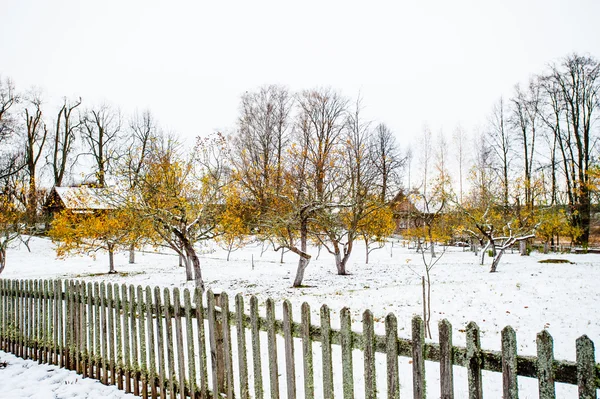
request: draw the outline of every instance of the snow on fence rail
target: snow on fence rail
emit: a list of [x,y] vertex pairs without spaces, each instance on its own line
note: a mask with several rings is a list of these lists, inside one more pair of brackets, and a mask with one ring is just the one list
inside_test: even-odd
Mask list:
[[[482,398],[482,369],[502,373],[503,398],[518,398],[517,376],[538,378],[540,398],[555,398],[555,382],[578,385],[579,398],[595,398],[600,384],[600,364],[595,364],[594,343],[585,335],[576,341],[576,362],[558,361],[553,358],[553,339],[546,330],[537,335],[537,357],[518,356],[515,332],[510,326],[502,329],[502,352],[482,350],[479,343],[479,328],[473,321],[466,326],[467,348],[452,346],[452,327],[446,319],[439,324],[439,344],[425,343],[423,322],[418,316],[412,319],[412,340],[398,338],[396,318],[390,313],[385,320],[385,336],[374,335],[374,321],[371,311],[363,312],[363,333],[352,331],[349,309],[341,309],[341,330],[331,329],[330,309],[324,304],[320,310],[320,326],[311,325],[311,308],[305,303],[301,306],[301,323],[293,322],[291,302],[283,301],[283,320],[275,319],[275,304],[272,299],[266,300],[266,318],[259,315],[257,297],[251,297],[249,314],[245,313],[243,296],[235,296],[235,312],[230,312],[228,294],[200,293],[183,290],[183,302],[178,288],[164,290],[113,284],[52,280],[0,280],[0,348],[22,357],[62,366],[144,397],[212,398],[212,392],[220,392],[219,396],[247,398],[279,397],[281,384],[290,399],[303,392],[305,398],[334,397],[334,368],[340,379],[344,399],[363,396],[372,399],[384,390],[387,398],[400,398],[398,357],[412,357],[413,398],[425,398],[425,361],[439,362],[441,398],[454,398],[453,364],[467,369],[469,398]],[[361,392],[355,391],[353,350],[361,350],[364,363]],[[385,367],[377,371],[376,352],[385,355]],[[386,374],[385,387],[377,387],[376,373]],[[303,374],[296,371],[296,352],[301,356]],[[341,361],[334,361],[332,348],[339,346]],[[313,368],[314,356],[318,356],[323,369]],[[264,372],[269,380],[268,385],[262,381]]]

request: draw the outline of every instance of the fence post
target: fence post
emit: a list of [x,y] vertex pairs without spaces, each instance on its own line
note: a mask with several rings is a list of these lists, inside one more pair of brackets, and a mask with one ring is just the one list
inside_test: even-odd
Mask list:
[[363,326],[364,375],[365,381],[365,399],[375,399],[377,391],[376,382],[375,351],[374,321],[372,312],[369,310],[364,311],[362,320]]
[[321,324],[321,336],[322,356],[323,378],[323,385],[324,399],[334,399],[332,357],[331,338],[330,309],[326,304],[322,305],[320,310]]
[[482,399],[482,381],[480,337],[479,328],[475,322],[469,322],[466,328],[467,360],[468,386],[470,399]]
[[[147,347],[149,360],[149,373],[150,393],[152,398],[156,399],[158,396],[156,383],[157,379],[155,353],[155,347],[154,328],[152,308],[152,292],[150,287],[146,286],[145,292],[146,298],[146,307],[148,339],[148,343]],[[156,309],[156,317],[159,318],[159,313]]]
[[580,399],[596,399],[596,375],[595,354],[594,345],[587,335],[584,335],[576,340],[576,354],[577,372],[578,390]]
[[196,309],[196,314],[198,333],[199,360],[200,376],[200,394],[201,398],[208,397],[208,372],[207,367],[206,344],[206,338],[204,318],[203,297],[203,289],[196,287],[194,297]]
[[423,321],[418,315],[412,318],[412,344],[413,366],[413,397],[416,399],[424,399],[426,387],[425,376],[424,345],[424,325]]
[[454,399],[453,386],[453,352],[452,329],[452,325],[448,320],[444,319],[438,323],[440,352],[440,381],[441,399]]
[[133,386],[133,394],[138,397],[140,393],[139,368],[138,344],[137,325],[136,315],[137,305],[134,284],[129,284],[129,317],[131,340],[131,375]]
[[239,293],[235,296],[236,316],[237,340],[240,387],[240,395],[241,399],[249,399],[248,374],[246,339],[244,317],[245,317],[244,310],[244,303],[243,296]]
[[514,330],[511,326],[508,326],[503,329],[501,334],[502,350],[502,363],[503,385],[503,399],[518,399],[517,364],[517,345],[516,334]]
[[351,317],[349,308],[345,307],[340,311],[341,327],[340,331],[341,337],[342,369],[343,371],[343,394],[345,399],[354,399],[354,394],[353,367],[352,362],[352,354],[353,344],[351,326]]
[[[179,376],[178,385],[179,396],[181,399],[185,399],[185,361],[183,347],[183,331],[181,318],[180,314],[181,310],[181,301],[179,289],[176,286],[173,290],[173,303],[174,307],[173,314],[175,321],[175,329],[177,353],[178,367],[178,372]],[[174,380],[175,378],[175,373],[172,373]]]
[[[115,318],[114,311],[115,305],[113,297],[114,291],[113,285],[109,282],[107,285],[107,325],[110,332],[108,338],[109,359],[109,363],[108,367],[110,372],[110,380],[112,385],[117,385],[116,372],[115,361],[116,357],[115,344],[115,335],[119,333],[115,325]],[[116,316],[120,318],[120,314]]]
[[285,346],[286,375],[287,379],[287,395],[288,399],[296,399],[296,382],[295,375],[294,352],[292,329],[293,318],[292,311],[292,306],[290,300],[285,300],[283,303],[283,327]]
[[553,339],[547,330],[543,330],[542,332],[538,333],[536,341],[537,345],[537,374],[539,389],[539,399],[555,399],[554,370]]
[[386,352],[387,374],[387,383],[388,399],[399,399],[400,397],[399,371],[398,364],[398,347],[397,324],[397,319],[393,313],[389,313],[386,317],[385,321],[386,337]]
[[194,341],[193,327],[191,301],[191,297],[189,289],[185,288],[183,293],[184,297],[184,304],[186,324],[187,347],[189,384],[189,396],[193,399],[197,391],[196,375]]
[[216,303],[217,297],[210,289],[207,293],[208,314],[209,328],[209,336],[211,355],[211,361],[213,385],[213,392],[224,393],[224,373],[222,351],[222,326],[220,323],[220,319],[216,313]]
[[157,316],[156,319],[157,344],[158,352],[159,380],[160,395],[161,399],[166,397],[166,391],[165,380],[166,372],[164,350],[163,327],[163,321],[164,311],[163,307],[161,303],[161,293],[159,287],[155,287],[154,292],[155,304]]
[[[109,380],[108,379],[109,368],[108,341],[109,343],[108,334],[109,332],[107,328],[107,312],[111,309],[107,309],[106,290],[106,284],[103,282],[101,282],[100,287],[100,295],[99,299],[100,303],[100,309],[102,337],[101,348],[102,378],[102,384],[108,385]],[[112,336],[113,332],[111,329],[110,333]]]
[[[86,362],[88,369],[88,375],[93,378],[95,374],[95,369],[94,371],[95,363],[95,357],[96,355],[94,345],[95,341],[94,340],[95,320],[94,315],[94,304],[93,285],[90,281],[87,286],[87,291],[88,323],[87,334],[89,337],[88,348],[88,352]],[[115,284],[115,294],[118,298],[118,286],[119,285]],[[120,331],[120,328],[117,330]]]
[[261,365],[260,342],[259,318],[257,297],[253,295],[250,299],[250,312],[251,330],[252,342],[253,362],[255,397],[257,399],[263,399],[263,390],[262,369]]
[[266,307],[267,327],[269,363],[271,399],[279,399],[279,379],[277,357],[277,345],[275,327],[275,308],[273,299],[269,298],[266,302]]
[[169,288],[164,288],[165,327],[166,331],[165,337],[166,337],[167,358],[169,382],[169,387],[170,397],[174,398],[176,394],[175,389],[176,374],[175,369],[174,357],[173,334],[172,325],[171,302],[171,296]]
[[313,362],[312,344],[311,329],[311,322],[310,307],[308,303],[304,302],[301,308],[301,331],[303,346],[304,381],[305,399],[314,399],[314,385]]

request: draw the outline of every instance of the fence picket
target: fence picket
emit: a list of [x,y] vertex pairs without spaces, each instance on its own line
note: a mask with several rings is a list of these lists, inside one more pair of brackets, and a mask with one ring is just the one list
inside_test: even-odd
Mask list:
[[304,302],[301,308],[301,335],[303,346],[303,360],[304,382],[305,399],[314,399],[314,381],[312,345],[311,328],[311,322],[310,307],[308,303]]
[[343,373],[342,383],[343,385],[343,394],[345,399],[350,399],[354,398],[354,387],[352,353],[353,346],[351,326],[351,317],[349,308],[345,307],[340,312],[341,329],[340,327],[341,343],[342,369]]
[[173,340],[172,316],[171,311],[171,295],[169,289],[165,287],[164,292],[165,326],[165,339],[167,352],[168,376],[168,382],[169,392],[172,398],[176,396],[175,384],[177,377],[175,369],[174,351]]
[[452,326],[448,320],[444,319],[438,323],[440,354],[440,387],[441,399],[454,399],[453,386],[453,361]]
[[60,302],[58,305],[58,323],[57,327],[58,329],[57,333],[58,339],[58,349],[60,360],[61,361],[56,363],[62,367],[64,367],[64,337],[63,333],[64,327],[64,318],[63,320],[64,309],[63,307],[64,301],[62,296],[63,292],[63,282],[59,278],[56,282],[56,288],[58,297]]
[[389,313],[386,317],[385,321],[386,337],[386,352],[387,374],[387,395],[388,399],[400,399],[399,369],[398,364],[398,344],[397,319],[393,313]]
[[269,370],[270,372],[270,387],[271,399],[279,399],[279,378],[277,356],[277,344],[275,326],[276,319],[275,318],[275,307],[273,299],[269,298],[266,302],[267,333],[268,345]]
[[[87,336],[88,342],[88,355],[86,361],[88,369],[89,369],[88,374],[90,377],[94,378],[94,362],[95,357],[94,344],[94,333],[95,329],[94,324],[94,306],[93,285],[90,281],[87,285],[87,290],[88,322],[88,332],[89,340]],[[117,290],[114,291],[117,293]]]
[[[179,290],[176,286],[173,290],[173,305],[174,307],[173,314],[175,321],[175,336],[177,349],[178,371],[179,376],[177,390],[181,399],[185,399],[185,362],[183,346],[184,346],[183,339],[183,331],[181,318],[180,314],[181,310],[181,303]],[[173,378],[175,378],[175,373],[172,373]]]
[[253,363],[255,398],[258,399],[263,399],[263,386],[262,373],[260,349],[260,337],[259,322],[260,320],[258,310],[258,300],[255,296],[251,296],[250,301],[250,310],[251,332],[252,341]]
[[124,284],[121,285],[121,299],[123,319],[122,318],[123,338],[123,357],[124,379],[124,390],[129,393],[132,393],[131,372],[132,368],[131,367],[130,336],[129,328],[130,322],[130,315],[127,286]]
[[164,319],[165,311],[161,303],[161,293],[159,287],[155,287],[154,292],[155,304],[157,317],[156,318],[156,328],[158,355],[159,377],[160,398],[166,398],[166,386],[165,379],[167,375],[166,370],[164,350],[163,317]]
[[544,330],[537,334],[536,342],[537,346],[537,374],[539,390],[539,395],[540,399],[554,399],[555,397],[554,370],[553,339],[547,330]]
[[517,365],[517,345],[516,334],[513,328],[507,325],[502,331],[501,335],[503,382],[503,399],[518,399]]
[[141,285],[137,285],[136,307],[137,311],[138,331],[139,336],[138,340],[140,357],[139,370],[139,378],[141,385],[141,394],[144,399],[148,398],[148,385],[147,358],[147,353],[146,334],[144,312],[143,290]]
[[196,374],[195,359],[194,340],[192,315],[191,306],[191,298],[189,289],[185,288],[184,291],[184,304],[186,324],[187,353],[188,365],[189,396],[193,399],[197,391]]
[[333,380],[332,353],[331,342],[331,334],[330,311],[329,307],[326,305],[322,305],[320,311],[322,358],[323,374],[323,393],[324,399],[334,399]]
[[470,322],[466,327],[466,339],[467,367],[468,381],[469,399],[481,399],[483,395],[482,392],[482,378],[480,338],[479,328],[476,323]]
[[594,345],[587,335],[583,335],[576,340],[576,354],[578,390],[580,399],[596,399],[596,370]]
[[287,391],[287,395],[288,399],[296,399],[296,388],[295,367],[294,350],[292,330],[293,319],[292,310],[292,306],[289,300],[285,300],[283,303],[283,329],[285,345],[285,357],[286,369],[287,385],[286,383]]
[[[107,314],[106,287],[105,282],[101,282],[100,287],[100,295],[99,299],[101,312],[100,311],[101,323],[101,329],[102,333],[101,340],[101,353],[102,375],[102,383],[108,385],[108,377],[109,371],[108,362],[109,358],[108,351],[108,343]],[[111,333],[112,336],[112,330]]]
[[377,391],[376,382],[375,353],[375,340],[373,314],[370,310],[363,311],[363,317],[362,321],[363,325],[363,340],[364,362],[365,394],[365,398],[370,399],[375,399]]
[[199,359],[200,377],[200,394],[201,398],[208,397],[208,372],[207,367],[206,344],[206,338],[204,320],[205,319],[204,314],[205,314],[203,304],[203,291],[200,287],[196,287],[194,295],[194,299],[196,308],[196,314],[198,334]]
[[119,389],[123,389],[123,376],[125,372],[124,366],[123,351],[123,325],[121,315],[123,303],[121,300],[121,288],[118,283],[113,286],[115,297],[115,319],[116,351],[117,353],[115,359],[117,363],[116,365],[117,379],[117,386]]
[[235,298],[236,315],[237,339],[238,363],[240,383],[240,399],[250,399],[248,383],[248,372],[246,348],[246,341],[244,317],[244,303],[243,296],[238,293]]
[[207,297],[209,334],[209,338],[211,358],[212,381],[213,385],[213,393],[219,393],[221,390],[219,384],[218,367],[219,357],[217,353],[217,326],[215,305],[215,297],[212,290],[207,290]]
[[81,293],[81,287],[85,285],[85,282],[76,281],[74,287],[74,295],[75,301],[74,308],[74,321],[73,325],[75,340],[75,369],[77,373],[82,373],[82,368],[83,366],[81,353],[82,343],[82,320],[81,322],[82,315],[81,304],[83,300]]
[[412,319],[411,327],[412,325],[412,334],[413,378],[413,397],[416,399],[424,399],[426,394],[425,377],[424,343],[424,325],[423,321],[420,317],[416,316]]
[[[112,283],[108,283],[106,289],[107,297],[106,295],[107,303],[107,324],[109,332],[107,339],[109,361],[108,366],[110,377],[110,381],[112,385],[117,385],[116,372],[116,365],[115,358],[116,360],[115,339],[116,332],[115,323],[115,317],[114,310],[116,306],[113,298],[114,290]],[[118,313],[116,317],[121,317]]]
[[131,283],[129,286],[129,318],[130,332],[131,368],[130,373],[132,381],[133,390],[133,394],[139,397],[140,391],[139,377],[138,346],[137,324],[136,315],[136,303],[135,288]]
[[[146,317],[148,337],[148,342],[147,346],[149,365],[148,371],[150,388],[150,394],[153,399],[158,398],[157,387],[156,358],[156,351],[153,316],[152,292],[150,287],[146,286],[145,292],[146,298]],[[158,315],[159,313],[157,308],[156,313],[157,320],[159,319]]]

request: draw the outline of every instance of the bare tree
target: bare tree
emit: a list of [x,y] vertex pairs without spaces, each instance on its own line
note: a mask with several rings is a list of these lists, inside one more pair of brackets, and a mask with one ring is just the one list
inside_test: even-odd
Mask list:
[[63,104],[57,114],[55,129],[51,138],[51,152],[48,157],[48,162],[51,166],[54,186],[62,186],[66,174],[74,162],[71,157],[78,132],[82,122],[80,118],[77,118],[73,113],[82,103],[81,97],[73,102],[64,97]]
[[455,130],[452,137],[453,143],[455,147],[455,159],[457,163],[458,168],[459,184],[459,200],[461,204],[463,200],[463,193],[464,171],[466,159],[465,148],[467,140],[466,134],[462,126],[458,125]]
[[26,98],[26,105],[23,112],[25,124],[25,146],[24,150],[28,180],[27,201],[26,199],[27,209],[27,215],[29,223],[35,222],[37,214],[38,197],[37,192],[37,176],[38,162],[44,151],[44,147],[48,134],[48,129],[42,118],[43,114],[41,108],[42,102],[40,94],[32,91]]
[[91,155],[94,166],[97,185],[101,187],[105,186],[106,182],[106,175],[111,168],[113,163],[118,157],[118,141],[121,128],[121,116],[120,111],[106,104],[103,104],[99,106],[88,110],[84,113],[81,121],[82,125],[82,135],[89,151],[86,155]]
[[387,203],[396,195],[401,185],[401,171],[406,162],[406,157],[401,156],[399,150],[394,134],[385,124],[379,124],[375,129],[372,136],[369,153],[372,163],[377,170],[376,180],[380,190],[380,195],[379,199],[381,203]]

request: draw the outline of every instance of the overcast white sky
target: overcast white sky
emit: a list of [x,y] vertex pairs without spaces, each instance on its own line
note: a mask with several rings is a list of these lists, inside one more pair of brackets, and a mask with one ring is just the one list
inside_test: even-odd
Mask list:
[[472,1],[305,1],[242,2],[226,1],[96,1],[0,0],[0,74],[11,77],[21,90],[36,85],[44,89],[49,103],[65,96],[82,96],[87,105],[107,100],[126,111],[149,108],[164,127],[188,138],[234,127],[241,93],[272,82],[297,90],[327,85],[355,98],[360,91],[368,118],[389,124],[403,144],[417,137],[426,123],[434,132],[452,132],[460,122],[469,132],[484,123],[494,101],[501,95],[510,95],[516,82],[525,82],[531,74],[541,72],[546,64],[573,51],[600,57],[600,0]]

